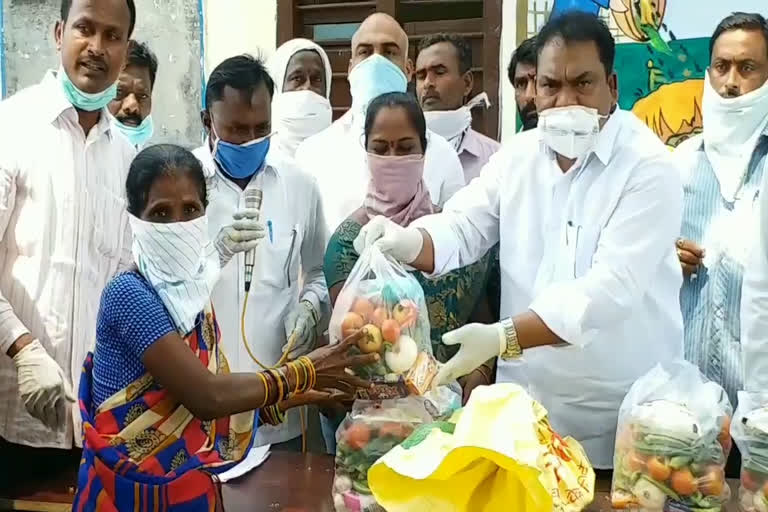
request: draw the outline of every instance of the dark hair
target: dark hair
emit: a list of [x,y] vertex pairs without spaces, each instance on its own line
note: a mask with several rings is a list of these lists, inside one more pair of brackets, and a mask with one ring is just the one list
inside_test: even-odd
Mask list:
[[126,62],[126,66],[134,66],[148,69],[150,77],[150,86],[153,87],[154,85],[158,68],[158,61],[156,56],[150,49],[146,43],[138,42],[134,40],[130,40],[128,44],[128,53]]
[[[129,39],[133,33],[135,27],[136,17],[136,9],[134,0],[126,0],[130,15],[130,22],[128,34]],[[62,22],[66,22],[73,2],[73,0],[62,0],[60,10],[60,17]]]
[[551,40],[560,37],[567,43],[574,42],[594,42],[597,47],[600,59],[605,69],[606,75],[610,75],[613,70],[615,54],[615,41],[605,22],[596,16],[578,11],[572,11],[549,19],[536,38],[536,49],[537,59],[543,49]]
[[382,94],[371,101],[367,109],[364,127],[364,142],[367,147],[370,134],[376,117],[382,108],[400,108],[404,109],[409,119],[419,135],[423,150],[426,152],[427,145],[426,130],[426,121],[422,110],[415,96],[407,93],[397,92]]
[[757,13],[734,12],[729,16],[723,19],[716,28],[710,40],[710,59],[716,41],[724,32],[735,30],[748,30],[760,31],[766,42],[768,48],[768,22],[765,17]]
[[518,64],[524,64],[536,67],[537,60],[536,39],[535,37],[531,37],[522,42],[514,52],[513,52],[508,69],[508,76],[510,83],[514,84],[514,78],[516,70]]
[[441,33],[425,36],[419,43],[416,55],[420,54],[424,50],[436,44],[444,42],[450,43],[455,48],[457,55],[459,67],[459,72],[463,74],[470,70],[472,66],[472,50],[470,45],[466,39],[458,35]]
[[226,59],[215,68],[211,74],[208,81],[205,94],[205,107],[209,109],[213,102],[221,100],[226,86],[231,87],[241,92],[252,94],[254,90],[263,84],[267,87],[271,98],[274,94],[274,83],[262,61],[250,55],[244,54]]
[[192,153],[183,147],[171,144],[160,144],[144,148],[132,161],[126,181],[127,210],[134,216],[139,217],[146,207],[148,198],[149,192],[156,179],[161,176],[181,172],[188,174],[197,184],[201,199],[204,205],[207,206],[207,196],[206,183],[201,163]]

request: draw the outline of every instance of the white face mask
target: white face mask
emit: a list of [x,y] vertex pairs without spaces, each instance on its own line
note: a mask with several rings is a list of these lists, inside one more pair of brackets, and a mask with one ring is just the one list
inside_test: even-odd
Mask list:
[[425,119],[428,129],[440,135],[450,142],[456,150],[458,150],[464,135],[470,128],[473,120],[471,110],[476,107],[482,105],[489,107],[490,103],[486,93],[481,93],[476,96],[465,105],[456,110],[440,111],[428,111],[424,112]]
[[272,125],[277,134],[276,138],[281,147],[294,157],[298,145],[307,138],[320,132],[332,124],[332,109],[329,100],[312,91],[302,90],[280,93],[274,100],[272,104]]
[[142,276],[148,280],[161,299],[182,337],[193,330],[197,318],[209,300],[211,292],[218,278],[220,269],[218,254],[208,236],[208,220],[205,215],[192,221],[162,224],[147,222],[130,215],[130,221],[133,237],[132,249],[134,260]]
[[609,116],[601,116],[596,109],[577,105],[547,109],[539,114],[538,128],[545,144],[556,153],[568,159],[577,159],[587,154],[594,149],[600,128],[600,119]]
[[756,90],[735,98],[723,98],[713,88],[710,81],[709,71],[704,81],[704,90],[702,104],[704,149],[720,184],[721,194],[727,201],[732,202],[741,186],[758,139],[768,124],[768,82]]

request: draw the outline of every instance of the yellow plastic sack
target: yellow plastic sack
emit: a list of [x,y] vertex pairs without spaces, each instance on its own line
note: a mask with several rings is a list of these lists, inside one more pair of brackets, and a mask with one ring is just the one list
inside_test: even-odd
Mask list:
[[594,472],[581,445],[571,438],[563,439],[552,430],[543,407],[532,399],[522,388],[514,384],[498,384],[475,389],[467,406],[456,413],[450,422],[424,425],[402,444],[394,448],[373,465],[368,472],[368,483],[377,502],[389,512],[489,512],[504,511],[527,512],[573,512],[581,510],[593,501],[594,493]]

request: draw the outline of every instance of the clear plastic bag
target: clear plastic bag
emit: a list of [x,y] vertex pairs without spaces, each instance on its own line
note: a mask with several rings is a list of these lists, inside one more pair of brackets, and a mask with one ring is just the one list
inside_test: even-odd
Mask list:
[[706,379],[695,366],[683,361],[664,365],[658,365],[634,383],[624,400],[619,412],[612,489],[612,504],[615,509],[643,510],[649,512],[670,510],[681,511],[720,510],[730,497],[730,491],[725,479],[724,468],[731,445],[729,432],[732,408],[725,391],[717,384]]
[[405,391],[409,371],[417,367],[430,367],[424,378],[419,378],[416,386],[407,386],[420,395],[429,388],[436,369],[432,353],[428,312],[423,291],[417,280],[398,263],[384,254],[375,246],[367,249],[361,254],[338,297],[334,308],[329,327],[330,342],[335,344],[361,328],[365,334],[353,349],[363,353],[378,353],[382,356],[379,362],[356,370],[359,376],[373,381],[395,385],[399,382]]
[[428,401],[422,397],[410,396],[410,397],[381,401],[357,400],[354,404],[352,411],[344,420],[337,431],[337,448],[335,464],[335,475],[332,493],[336,512],[385,512],[374,499],[368,486],[368,470],[378,459],[409,437],[418,426],[433,421],[433,417],[429,410],[430,406]]
[[734,417],[731,429],[732,436],[741,451],[742,464],[740,479],[739,496],[740,510],[747,512],[768,512],[768,393],[739,391],[738,396],[739,402]]

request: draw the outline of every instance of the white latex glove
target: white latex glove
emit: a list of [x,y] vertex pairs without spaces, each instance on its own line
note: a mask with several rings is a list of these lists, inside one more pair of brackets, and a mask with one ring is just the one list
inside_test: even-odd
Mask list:
[[223,227],[219,232],[215,241],[215,246],[219,256],[221,268],[225,267],[235,254],[248,251],[257,247],[259,243],[265,236],[265,229],[263,224],[259,221],[260,213],[258,209],[243,209],[235,212],[233,216],[233,224]]
[[422,233],[416,228],[405,228],[382,216],[377,216],[366,224],[361,230],[354,242],[354,247],[357,253],[361,254],[363,250],[375,244],[384,254],[388,254],[401,263],[410,264],[418,257],[422,250],[424,241]]
[[441,367],[436,378],[436,385],[446,385],[452,381],[470,373],[490,359],[501,355],[506,349],[506,336],[503,328],[500,323],[490,324],[483,324],[473,323],[444,334],[441,341],[447,345],[461,345],[457,354]]
[[287,341],[293,334],[297,335],[293,344],[290,348],[288,341],[282,348],[283,353],[288,351],[288,358],[294,360],[312,351],[315,347],[318,316],[311,302],[303,300],[288,314],[284,322],[285,331]]
[[53,429],[65,422],[70,412],[69,407],[75,400],[69,382],[60,366],[49,355],[38,340],[34,340],[19,351],[13,358],[17,371],[19,393],[29,414],[43,422],[48,428]]

